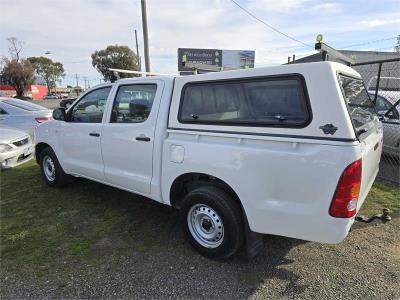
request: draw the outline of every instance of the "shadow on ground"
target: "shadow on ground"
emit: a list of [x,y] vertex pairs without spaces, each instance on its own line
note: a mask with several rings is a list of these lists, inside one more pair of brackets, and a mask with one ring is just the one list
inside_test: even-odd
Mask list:
[[301,294],[307,286],[299,284],[299,276],[294,274],[288,267],[293,261],[286,256],[289,252],[303,241],[273,236],[265,236],[265,249],[253,260],[247,260],[243,253],[228,261],[217,261],[204,258],[191,249],[183,235],[176,210],[139,196],[86,180],[80,179],[59,190],[47,187],[41,179],[38,167],[32,163],[24,167],[2,172],[2,213],[2,256],[6,259],[3,267],[9,281],[16,278],[26,281],[21,296],[31,295],[42,297],[44,292],[51,296],[103,297],[116,287],[125,287],[116,294],[121,297],[136,295],[155,298],[175,297],[204,298],[246,298],[253,294],[259,285],[270,280],[280,281],[276,288],[282,296]]

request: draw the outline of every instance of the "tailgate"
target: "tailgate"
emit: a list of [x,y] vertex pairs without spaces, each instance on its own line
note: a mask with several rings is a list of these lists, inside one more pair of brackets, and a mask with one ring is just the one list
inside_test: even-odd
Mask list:
[[373,127],[369,130],[368,135],[364,137],[360,136],[362,167],[362,174],[360,194],[358,204],[358,209],[360,208],[366,197],[374,181],[379,169],[379,165],[383,144],[383,130],[382,123],[376,121]]
[[348,109],[349,116],[353,125],[355,135],[360,142],[362,166],[361,184],[357,207],[358,210],[364,201],[369,191],[378,172],[383,140],[383,127],[376,114],[374,104],[371,100],[366,90],[362,79],[343,74],[338,74],[339,82],[341,86],[343,95]]

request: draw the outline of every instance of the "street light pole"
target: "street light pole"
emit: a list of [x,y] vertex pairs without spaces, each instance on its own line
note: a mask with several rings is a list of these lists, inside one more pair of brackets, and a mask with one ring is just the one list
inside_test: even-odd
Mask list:
[[146,4],[146,0],[141,0],[142,21],[143,33],[144,48],[145,66],[145,70],[146,72],[150,72],[150,61],[149,54],[148,35],[147,19]]
[[138,70],[141,71],[141,63],[139,57],[139,50],[137,36],[137,31],[135,28],[135,34],[136,50],[136,54],[137,62]]

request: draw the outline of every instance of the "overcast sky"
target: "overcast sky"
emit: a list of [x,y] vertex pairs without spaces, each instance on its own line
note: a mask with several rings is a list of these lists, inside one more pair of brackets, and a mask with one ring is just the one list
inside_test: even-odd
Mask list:
[[[91,80],[91,85],[98,83],[100,76],[92,66],[90,56],[95,50],[104,48],[109,44],[127,45],[134,49],[134,28],[138,30],[140,47],[142,47],[140,0],[0,0],[0,56],[8,55],[6,37],[16,37],[25,43],[23,56],[39,56],[51,50],[50,58],[63,63],[67,74],[63,84],[74,83],[75,72],[82,79],[84,75]],[[272,31],[246,14],[229,0],[147,0],[151,67],[153,72],[177,74],[177,47],[256,50],[256,67],[281,64],[287,61],[287,56],[294,54],[301,56],[313,52],[313,48],[308,48]],[[293,0],[237,0],[237,2],[258,17],[288,34],[312,46],[318,33],[322,33],[326,43],[338,49],[357,44],[365,44],[347,49],[392,51],[396,35],[400,34],[400,0],[359,0],[349,1]],[[382,39],[386,41],[373,42]]]

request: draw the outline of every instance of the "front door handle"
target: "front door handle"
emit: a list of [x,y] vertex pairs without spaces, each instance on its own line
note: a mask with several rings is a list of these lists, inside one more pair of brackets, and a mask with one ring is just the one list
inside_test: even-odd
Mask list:
[[148,137],[142,136],[138,136],[140,137],[136,137],[137,142],[138,141],[141,141],[150,142],[151,139]]
[[98,137],[101,135],[98,133],[93,132],[88,134],[90,135],[88,136]]

